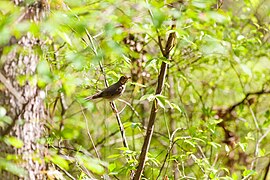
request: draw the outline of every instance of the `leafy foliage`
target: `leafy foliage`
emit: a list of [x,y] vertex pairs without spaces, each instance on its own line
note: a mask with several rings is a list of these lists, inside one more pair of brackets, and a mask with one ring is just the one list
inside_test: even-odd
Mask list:
[[[269,97],[270,90],[269,81],[270,46],[269,41],[269,4],[265,1],[224,1],[222,5],[213,0],[205,1],[98,1],[79,0],[75,1],[51,1],[51,9],[46,19],[38,23],[30,22],[15,23],[21,14],[21,9],[8,2],[0,2],[0,43],[4,47],[3,56],[9,53],[18,45],[7,45],[11,37],[21,38],[28,31],[43,42],[43,46],[34,51],[40,58],[37,74],[32,77],[16,77],[22,84],[28,81],[37,81],[39,86],[46,93],[45,104],[48,115],[46,121],[48,131],[44,142],[49,149],[46,161],[55,165],[46,173],[51,174],[56,170],[64,176],[71,176],[79,180],[85,177],[101,179],[107,176],[128,179],[131,170],[136,170],[150,111],[150,102],[156,99],[160,108],[157,117],[153,136],[144,173],[144,179],[168,178],[199,179],[236,179],[252,177],[256,178],[267,175],[269,163]],[[82,98],[104,88],[104,74],[111,85],[123,74],[130,74],[133,80],[127,84],[127,90],[121,98],[128,102],[116,101],[125,130],[129,148],[123,147],[121,134],[113,112],[107,101],[95,102],[97,101],[85,102]],[[164,41],[171,31],[176,31],[177,43],[171,54],[171,60],[162,57],[159,47],[158,38],[161,37],[161,43],[165,44]],[[168,63],[169,69],[162,95],[154,95],[161,62]],[[11,171],[18,176],[25,173],[5,157],[1,155],[0,169]],[[24,143],[14,137],[3,137],[2,141],[19,149]],[[10,123],[4,107],[0,107],[0,127]],[[176,23],[176,30],[171,29],[171,23]]]

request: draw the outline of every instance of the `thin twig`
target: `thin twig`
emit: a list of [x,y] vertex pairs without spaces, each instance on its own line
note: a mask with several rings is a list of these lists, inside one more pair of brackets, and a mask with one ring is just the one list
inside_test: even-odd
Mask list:
[[83,111],[81,111],[85,120],[86,127],[88,136],[91,142],[96,154],[98,158],[99,160],[100,158],[100,156],[98,151],[95,146],[94,142],[89,129],[88,120],[83,110],[82,110],[83,108],[80,103],[81,110]]
[[[260,138],[256,143],[255,152],[254,151],[254,156],[257,157],[259,152],[259,147],[262,140],[267,136],[270,131],[270,127]],[[254,166],[256,159],[254,159],[251,164],[251,168],[249,169],[253,169],[254,167]]]
[[117,100],[120,101],[124,103],[129,106],[136,116],[137,116],[140,120],[141,118],[138,112],[133,108],[131,104],[124,100],[120,99]]
[[159,173],[156,179],[159,179],[160,176],[164,167],[168,157],[170,153],[173,148],[175,143],[179,140],[182,140],[180,139],[179,139],[175,141],[173,141],[174,137],[174,136],[178,130],[181,130],[181,128],[177,128],[177,129],[173,131],[171,135],[169,141],[170,139],[170,143],[166,154],[162,165],[160,169]]
[[252,95],[257,95],[270,94],[270,90],[266,90],[262,89],[262,90],[254,92],[250,92],[246,93],[245,97],[240,101],[231,106],[229,109],[230,113],[232,111],[238,106],[242,104]]
[[64,120],[72,117],[78,114],[79,113],[83,112],[81,111],[88,109],[86,107],[82,109],[67,116],[62,120]]
[[60,92],[59,95],[61,107],[61,117],[59,129],[61,131],[64,126],[64,117],[66,112],[68,108],[67,103],[66,105],[65,97],[63,92]]
[[67,171],[63,168],[60,166],[56,164],[55,164],[58,168],[66,174],[70,179],[75,180],[77,179],[75,178],[69,173],[67,172],[69,171]]

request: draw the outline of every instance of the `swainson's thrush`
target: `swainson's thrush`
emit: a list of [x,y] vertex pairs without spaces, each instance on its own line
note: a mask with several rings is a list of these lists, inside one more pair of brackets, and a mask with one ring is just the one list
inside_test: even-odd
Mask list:
[[117,82],[100,92],[91,96],[86,97],[85,100],[90,100],[100,98],[106,99],[110,101],[114,101],[113,100],[118,98],[122,95],[125,90],[126,83],[129,78],[130,80],[130,77],[125,76],[121,76],[118,82]]

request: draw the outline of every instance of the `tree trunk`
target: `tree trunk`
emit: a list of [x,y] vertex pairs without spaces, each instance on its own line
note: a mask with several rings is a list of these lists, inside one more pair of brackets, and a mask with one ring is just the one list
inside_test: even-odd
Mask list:
[[[44,93],[38,88],[37,81],[34,77],[39,59],[39,54],[35,51],[35,47],[40,46],[40,39],[33,37],[29,32],[27,35],[23,35],[19,40],[13,41],[13,44],[17,44],[15,49],[5,56],[1,57],[1,58],[4,63],[1,69],[1,83],[5,84],[5,89],[1,93],[1,105],[5,107],[7,111],[7,115],[12,118],[12,122],[5,127],[1,129],[1,137],[8,137],[12,136],[15,137],[23,142],[23,146],[20,148],[16,148],[5,143],[1,142],[0,148],[1,152],[1,157],[4,158],[9,154],[15,154],[18,159],[16,163],[18,166],[26,170],[26,174],[14,174],[14,172],[7,167],[0,171],[0,179],[4,178],[5,179],[45,179],[45,170],[44,153],[45,149],[44,144],[40,143],[42,136],[43,138],[44,128],[45,110],[43,104],[43,98],[42,97]],[[30,20],[35,22],[40,20],[44,15],[44,13],[48,4],[46,0],[42,0],[36,2],[33,4],[26,7],[24,12],[20,18],[15,23],[19,23],[22,21]],[[21,85],[18,81],[18,77],[23,77],[27,80]],[[21,0],[14,0],[15,5],[20,5],[24,2]]]

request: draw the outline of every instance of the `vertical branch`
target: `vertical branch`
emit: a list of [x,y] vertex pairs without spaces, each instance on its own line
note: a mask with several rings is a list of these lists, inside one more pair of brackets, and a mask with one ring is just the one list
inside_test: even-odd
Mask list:
[[[156,98],[153,102],[151,112],[149,119],[149,122],[147,128],[146,134],[142,148],[139,160],[139,164],[137,168],[137,170],[133,179],[135,180],[139,180],[142,174],[145,164],[146,160],[146,156],[148,152],[150,146],[151,140],[153,133],[156,116],[158,109],[157,99]],[[170,52],[174,46],[176,40],[176,36],[175,32],[171,32],[168,38],[166,43],[165,50],[163,49],[161,41],[160,35],[158,35],[159,45],[159,47],[162,53],[165,58],[170,59]],[[163,88],[166,75],[166,73],[168,65],[163,61],[160,68],[160,72],[158,78],[158,83],[155,94],[158,95],[162,93]],[[171,29],[175,29],[175,25],[172,25]]]
[[110,102],[110,107],[111,105],[112,110],[114,110],[117,121],[119,128],[122,138],[123,144],[124,147],[129,148],[125,133],[125,130],[120,118],[119,113],[116,106],[115,102]]

